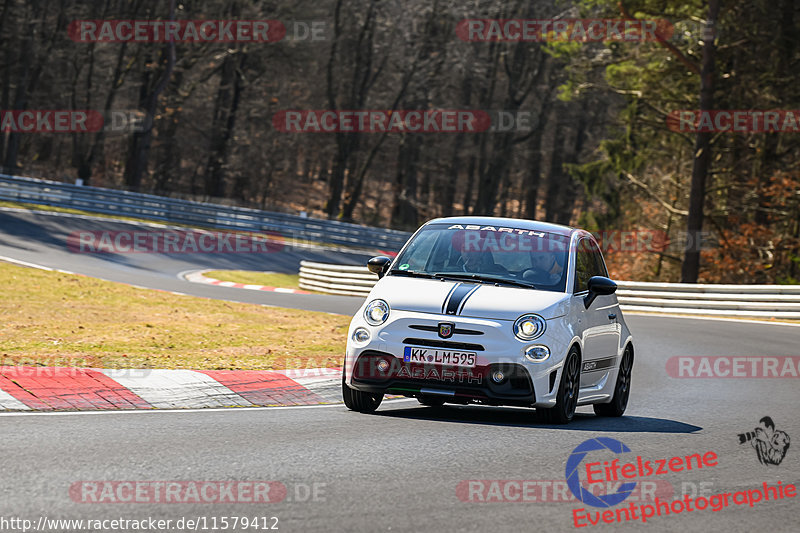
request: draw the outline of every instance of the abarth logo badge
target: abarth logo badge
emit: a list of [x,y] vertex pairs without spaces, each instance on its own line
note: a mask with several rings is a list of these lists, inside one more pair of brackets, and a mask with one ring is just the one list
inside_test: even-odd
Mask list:
[[442,338],[449,338],[453,336],[454,330],[454,324],[450,323],[438,323],[438,335]]

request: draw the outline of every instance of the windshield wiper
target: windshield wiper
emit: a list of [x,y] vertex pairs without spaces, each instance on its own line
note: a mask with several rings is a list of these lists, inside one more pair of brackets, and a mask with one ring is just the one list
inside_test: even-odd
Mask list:
[[474,273],[437,273],[432,276],[439,278],[467,279],[491,283],[502,283],[515,286],[535,289],[535,286],[531,283],[504,278],[488,276]]
[[422,278],[433,279],[434,275],[427,273],[408,270],[392,269],[387,272],[392,275],[396,275],[412,277],[418,277]]

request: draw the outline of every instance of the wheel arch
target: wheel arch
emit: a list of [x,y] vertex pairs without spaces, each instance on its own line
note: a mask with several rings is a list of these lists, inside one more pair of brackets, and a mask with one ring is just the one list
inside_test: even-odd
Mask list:
[[[632,341],[632,339],[628,339],[625,344],[622,352],[623,356],[625,352],[628,348],[630,348],[631,354],[631,366],[635,360],[635,350],[634,345]],[[620,357],[620,361],[621,363],[621,359]]]
[[579,363],[583,364],[582,363],[583,358],[582,353],[582,348],[581,344],[578,339],[574,339],[570,345],[568,350],[567,352],[568,354],[571,350],[572,352],[573,347],[577,349],[577,351],[579,359]]

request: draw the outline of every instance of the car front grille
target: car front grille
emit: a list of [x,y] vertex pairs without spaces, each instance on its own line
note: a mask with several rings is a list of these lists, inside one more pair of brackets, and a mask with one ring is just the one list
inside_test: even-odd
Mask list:
[[[477,330],[455,327],[453,331],[453,335],[483,335],[485,332]],[[439,329],[438,325],[409,325],[408,327],[411,329],[436,333],[438,334]]]

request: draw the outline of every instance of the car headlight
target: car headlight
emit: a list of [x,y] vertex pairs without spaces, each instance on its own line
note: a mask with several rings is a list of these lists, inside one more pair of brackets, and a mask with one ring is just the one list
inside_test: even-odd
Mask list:
[[383,300],[378,299],[370,302],[366,307],[364,313],[365,320],[371,325],[376,326],[383,324],[388,318],[390,310],[388,303]]
[[515,322],[513,328],[515,336],[519,339],[525,341],[533,340],[541,336],[544,332],[546,328],[546,322],[541,316],[532,314],[520,316]]

